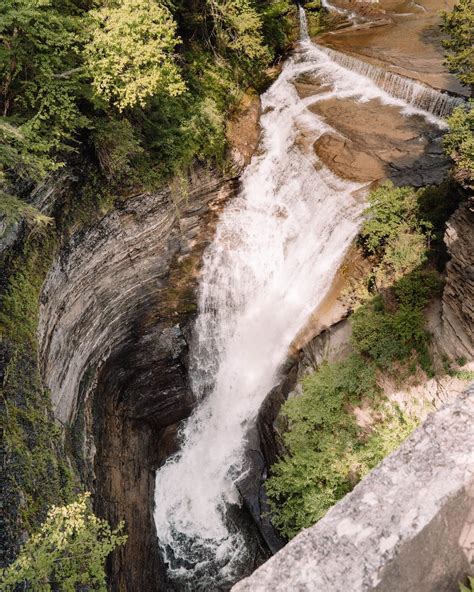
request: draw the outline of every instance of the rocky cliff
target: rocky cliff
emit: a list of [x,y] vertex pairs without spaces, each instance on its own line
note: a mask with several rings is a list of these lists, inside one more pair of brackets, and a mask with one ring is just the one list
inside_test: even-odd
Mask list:
[[114,523],[125,519],[128,541],[124,548],[115,553],[108,562],[112,588],[116,590],[146,590],[169,589],[159,553],[153,520],[154,471],[176,449],[176,429],[179,421],[189,414],[194,403],[187,376],[187,351],[196,306],[197,278],[204,248],[212,239],[218,211],[238,190],[238,172],[250,157],[258,140],[259,100],[254,96],[243,103],[238,125],[230,126],[233,163],[228,174],[200,166],[194,167],[185,182],[173,182],[154,193],[136,195],[116,204],[115,208],[97,222],[76,232],[60,251],[49,271],[42,289],[38,332],[42,378],[50,391],[55,418],[65,427],[67,445],[85,488],[92,491],[96,513]]
[[158,553],[152,518],[154,470],[173,445],[176,423],[190,412],[193,402],[186,375],[187,340],[192,316],[196,306],[195,291],[197,273],[203,249],[211,238],[217,210],[237,189],[237,180],[201,168],[193,170],[186,193],[174,193],[171,187],[154,194],[136,196],[114,210],[93,227],[74,236],[62,251],[49,272],[41,296],[39,335],[43,378],[50,390],[55,417],[67,426],[71,448],[83,481],[93,492],[97,512],[114,523],[124,519],[129,537],[126,547],[112,558],[110,567],[115,589],[157,589],[164,576]]
[[451,258],[446,267],[447,276],[442,301],[442,324],[440,334],[440,345],[449,356],[455,359],[471,360],[474,356],[474,344],[473,340],[474,330],[474,199],[471,199],[462,204],[448,222],[445,237],[445,241]]
[[234,586],[235,592],[340,590],[359,592],[413,592],[446,592],[456,589],[456,582],[463,580],[472,568],[474,538],[473,523],[473,455],[466,450],[466,443],[474,438],[474,391],[472,387],[466,393],[428,418],[397,451],[388,457],[314,526],[304,530],[285,547],[251,576]]

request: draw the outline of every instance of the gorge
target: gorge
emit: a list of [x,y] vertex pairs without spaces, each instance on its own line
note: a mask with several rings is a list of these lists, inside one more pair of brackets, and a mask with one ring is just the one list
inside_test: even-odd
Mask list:
[[[360,263],[355,245],[370,191],[387,180],[416,187],[443,183],[450,166],[441,146],[446,116],[464,102],[468,92],[443,70],[439,56],[418,71],[419,64],[403,62],[402,50],[391,65],[388,49],[374,57],[391,28],[402,29],[407,10],[420,27],[437,21],[438,4],[430,1],[423,9],[412,3],[380,2],[389,23],[381,24],[365,8],[322,2],[326,9],[344,20],[343,26],[310,39],[304,8],[299,7],[300,36],[264,94],[250,96],[237,113],[238,124],[230,140],[233,162],[224,169],[194,161],[184,181],[179,176],[156,191],[134,191],[87,225],[74,227],[53,258],[41,287],[38,327],[39,372],[49,392],[55,421],[65,429],[62,438],[70,464],[83,487],[92,492],[94,512],[115,526],[124,519],[129,540],[108,558],[107,571],[111,590],[228,590],[272,556],[285,542],[271,524],[264,483],[276,455],[280,454],[276,418],[284,397],[297,393],[297,378],[304,370],[304,352],[344,323],[351,307],[341,303],[351,278],[367,273],[367,262]],[[436,321],[437,343],[445,342],[451,358],[472,360],[469,304],[473,289],[470,273],[472,211],[463,204],[449,221],[447,243],[452,258]],[[43,213],[54,216],[63,208],[62,193],[80,193],[81,178],[59,176],[56,185],[40,188],[34,202]],[[12,489],[5,507],[12,517],[5,530],[12,556],[17,552],[20,509],[29,503]],[[274,589],[257,571],[257,580],[237,584],[237,589]],[[6,345],[2,350],[7,388],[15,355]],[[416,42],[432,44],[439,53],[439,43],[422,34]],[[19,362],[19,375],[29,373],[27,356]],[[25,235],[21,226],[13,229],[19,242]],[[462,438],[457,439],[453,450],[462,450]],[[8,253],[15,240],[1,244]]]

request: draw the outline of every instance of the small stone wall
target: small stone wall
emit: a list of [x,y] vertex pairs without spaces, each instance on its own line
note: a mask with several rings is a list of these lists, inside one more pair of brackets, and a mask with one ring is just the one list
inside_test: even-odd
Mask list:
[[429,417],[398,450],[389,456],[314,526],[303,531],[253,574],[233,587],[234,592],[288,591],[335,592],[455,592],[459,590],[458,582],[474,572],[474,383],[464,394]]

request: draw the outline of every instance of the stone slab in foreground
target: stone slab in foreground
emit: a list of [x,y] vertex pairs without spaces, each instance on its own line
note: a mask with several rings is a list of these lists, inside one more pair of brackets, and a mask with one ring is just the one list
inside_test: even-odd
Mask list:
[[331,509],[325,517],[314,526],[305,530],[249,577],[233,586],[233,592],[289,591],[334,592],[454,592],[459,590],[458,582],[474,571],[474,384],[464,394],[429,417],[398,450],[388,457],[348,495]]

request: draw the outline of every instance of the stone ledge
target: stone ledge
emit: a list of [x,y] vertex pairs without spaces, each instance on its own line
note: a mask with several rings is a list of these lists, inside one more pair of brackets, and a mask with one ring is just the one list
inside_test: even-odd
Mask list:
[[399,449],[389,456],[314,526],[301,533],[253,574],[233,587],[233,592],[290,591],[335,592],[453,592],[459,589],[456,583],[474,570],[474,384],[458,398],[430,416]]

